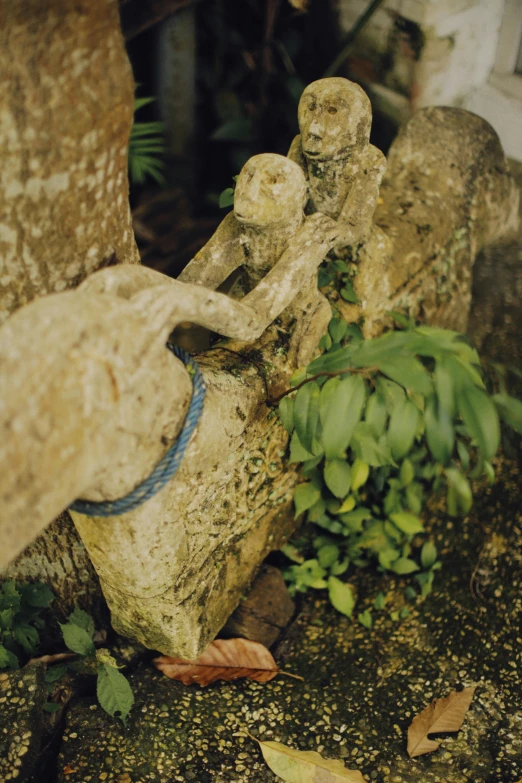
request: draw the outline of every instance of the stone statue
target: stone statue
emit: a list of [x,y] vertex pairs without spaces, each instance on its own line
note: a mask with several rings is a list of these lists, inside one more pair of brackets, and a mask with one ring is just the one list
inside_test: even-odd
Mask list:
[[331,307],[317,288],[316,269],[327,253],[339,239],[340,230],[334,219],[320,213],[305,217],[304,210],[308,198],[306,181],[302,169],[289,159],[275,154],[261,154],[252,158],[246,163],[238,177],[233,210],[222,222],[211,239],[181,273],[179,280],[213,289],[220,285],[238,268],[242,269],[241,279],[232,289],[232,296],[241,297],[241,304],[256,312],[266,327],[286,308],[285,317],[296,320],[292,342],[298,364],[306,363],[311,356],[331,317]]
[[370,102],[367,95],[358,85],[340,77],[333,77],[312,82],[304,91],[299,104],[298,115],[300,133],[291,144],[288,157],[301,167],[307,178],[309,190],[308,212],[321,212],[339,221],[342,239],[340,247],[354,244],[362,240],[369,230],[378,199],[380,184],[386,169],[386,159],[378,149],[369,143],[372,116]]

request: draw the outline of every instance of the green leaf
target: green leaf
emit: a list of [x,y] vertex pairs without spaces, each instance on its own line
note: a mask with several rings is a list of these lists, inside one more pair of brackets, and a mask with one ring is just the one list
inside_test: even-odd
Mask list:
[[58,712],[61,708],[61,705],[53,702],[48,702],[43,705],[43,710],[49,713],[54,713]]
[[454,380],[447,362],[443,358],[437,361],[434,374],[435,386],[437,396],[440,408],[444,409],[450,419],[453,418],[455,411],[455,395]]
[[14,630],[13,635],[14,640],[23,648],[26,653],[31,654],[35,653],[38,647],[39,641],[39,636],[36,629],[29,625],[24,624],[22,625],[17,625]]
[[493,396],[493,401],[500,415],[506,424],[517,432],[522,434],[522,401],[519,400],[506,394],[497,394]]
[[464,471],[468,470],[470,462],[470,457],[469,452],[461,441],[457,441],[457,451]]
[[355,604],[355,600],[352,588],[349,584],[343,582],[333,575],[328,578],[328,589],[330,601],[336,610],[350,618],[352,617],[353,611]]
[[319,406],[320,420],[323,425],[329,409],[332,395],[340,384],[341,382],[339,377],[328,379],[321,389]]
[[20,590],[22,598],[29,606],[39,608],[46,608],[55,599],[55,595],[46,584],[36,582],[38,583],[28,584],[21,587]]
[[388,431],[388,440],[394,460],[401,460],[410,450],[414,441],[420,414],[415,405],[407,399],[406,399],[394,409],[391,415]]
[[50,684],[55,682],[61,678],[65,674],[67,670],[67,664],[63,663],[64,664],[56,664],[47,669],[45,673],[45,679],[46,683]]
[[[361,422],[356,426],[351,443],[351,447],[358,459],[372,467],[378,467],[393,464],[391,452],[386,436],[381,436],[378,441],[373,436],[369,427],[365,422]],[[353,485],[353,472],[352,474],[352,487]]]
[[358,622],[366,628],[370,630],[373,624],[373,619],[370,610],[366,610],[363,612],[358,614]]
[[484,458],[488,460],[494,456],[500,443],[500,431],[497,411],[493,402],[484,391],[473,386],[468,386],[460,389],[457,396],[458,408],[465,425],[471,436],[476,442]]
[[414,572],[419,570],[419,567],[415,561],[405,557],[397,559],[392,565],[390,569],[399,575],[406,575]]
[[400,611],[399,615],[400,619],[404,619],[408,617],[410,615],[411,611],[409,607],[405,606]]
[[288,396],[286,396],[279,402],[278,411],[281,422],[288,434],[292,434],[294,427],[294,401]]
[[343,380],[332,394],[324,422],[321,440],[327,459],[333,459],[342,456],[349,444],[354,430],[361,417],[366,394],[364,382],[360,376],[356,375]]
[[85,630],[92,637],[94,635],[95,627],[93,618],[86,612],[76,606],[68,618],[68,622],[76,625]]
[[425,597],[431,592],[434,578],[434,572],[432,571],[421,573],[415,575],[415,578],[421,588],[421,593],[422,597]]
[[348,558],[344,558],[343,561],[334,563],[330,568],[330,573],[335,576],[338,576],[346,572],[350,564],[350,560]]
[[351,281],[345,278],[344,283],[344,287],[340,289],[340,294],[343,299],[351,303],[357,304],[358,300]]
[[406,458],[402,462],[399,473],[399,477],[402,487],[407,487],[411,483],[414,478],[415,474],[415,470],[413,464],[410,460]]
[[378,558],[379,564],[383,569],[387,570],[391,570],[393,565],[400,557],[400,552],[392,547],[388,547],[378,552]]
[[386,311],[386,315],[392,318],[396,323],[404,328],[410,328],[412,324],[411,323],[409,318],[404,314],[400,312],[396,311]]
[[363,528],[363,523],[364,521],[372,518],[372,514],[369,509],[361,507],[347,513],[343,513],[340,517],[343,524],[348,530],[351,533],[355,533],[362,532]]
[[234,205],[234,188],[229,187],[229,188],[224,189],[221,193],[219,197],[219,208],[226,208]]
[[321,496],[316,503],[310,508],[308,516],[308,521],[318,523],[325,513],[326,509],[326,505],[324,500]]
[[387,412],[385,403],[382,395],[376,392],[369,397],[365,411],[365,420],[370,427],[375,437],[378,438],[382,435],[385,429],[387,417]]
[[344,318],[332,318],[329,324],[328,330],[333,342],[336,343],[340,343],[346,335],[348,329],[348,325]]
[[435,398],[432,397],[428,399],[424,416],[425,420],[426,436],[427,442],[431,453],[435,460],[443,465],[447,464],[452,456],[454,445],[454,429],[452,421],[447,411],[444,407],[438,405]]
[[321,391],[317,384],[312,382],[306,384],[302,387],[298,391],[294,401],[294,423],[297,434],[301,443],[308,452],[313,453],[313,442],[316,434],[319,417],[319,402]]
[[431,393],[433,386],[432,382],[424,366],[413,356],[399,356],[395,357],[390,357],[379,361],[378,365],[381,372],[392,380],[409,390],[416,392],[426,396]]
[[319,500],[321,495],[320,490],[311,483],[304,483],[297,486],[294,492],[294,500],[296,512],[294,518],[296,518],[309,509]]
[[13,669],[18,668],[18,660],[15,655],[1,644],[0,645],[0,669],[4,669],[6,668]]
[[408,586],[405,591],[405,596],[407,600],[412,601],[416,600],[418,595],[418,594],[414,587],[410,586]]
[[406,397],[404,389],[396,383],[385,378],[377,377],[375,381],[376,388],[383,398],[389,416],[395,409]]
[[384,609],[386,601],[385,595],[381,592],[379,592],[376,597],[374,601],[374,608],[378,610],[380,610]]
[[289,464],[297,462],[305,462],[309,460],[314,459],[314,455],[306,451],[306,450],[302,445],[298,437],[297,432],[294,431],[291,438],[290,445],[290,451]]
[[407,535],[414,535],[418,533],[424,532],[424,526],[418,517],[408,512],[398,512],[390,515],[390,519],[399,530]]
[[327,569],[334,565],[337,561],[340,553],[339,547],[334,544],[327,544],[319,548],[317,552],[317,558],[320,566]]
[[448,468],[445,472],[448,483],[449,490],[453,490],[451,501],[451,512],[450,509],[450,502],[448,498],[448,510],[451,516],[457,516],[459,511],[464,515],[470,510],[472,503],[472,491],[468,480],[462,472],[456,468]]
[[353,346],[349,345],[342,348],[319,357],[313,361],[308,365],[307,372],[311,375],[321,372],[337,372],[345,369],[349,370],[351,357],[354,351]]
[[5,631],[12,628],[14,618],[16,613],[15,609],[9,608],[0,611],[0,631]]
[[83,628],[75,624],[69,622],[66,624],[60,624],[64,640],[67,648],[74,652],[84,656],[88,656],[94,654],[95,650],[91,635]]
[[109,715],[113,716],[118,715],[124,724],[128,714],[134,702],[134,696],[130,685],[126,677],[116,668],[104,662],[98,669],[97,688],[97,694],[98,700],[101,706]]
[[357,458],[351,467],[351,485],[354,492],[365,484],[369,475],[369,465],[361,460]]
[[421,563],[423,568],[428,569],[434,564],[437,559],[437,550],[435,546],[431,541],[424,542],[421,552]]
[[351,479],[351,470],[349,465],[345,460],[337,459],[326,460],[324,471],[324,479],[327,487],[337,498],[342,499],[347,495],[350,489]]

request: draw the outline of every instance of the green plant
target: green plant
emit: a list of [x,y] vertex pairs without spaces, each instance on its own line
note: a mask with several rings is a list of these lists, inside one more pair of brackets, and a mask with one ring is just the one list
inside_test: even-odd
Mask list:
[[40,583],[24,584],[15,583],[12,579],[0,584],[0,668],[17,669],[20,665],[20,658],[33,655],[37,652],[39,644],[39,632],[44,626],[44,622],[40,615],[43,610],[48,607],[55,597],[51,590],[45,585]]
[[[413,574],[423,597],[430,592],[435,571],[440,567],[434,543],[422,540],[425,530],[420,515],[426,496],[444,490],[449,516],[468,513],[472,503],[471,481],[485,474],[492,482],[495,474],[491,463],[500,443],[499,417],[518,432],[522,432],[522,403],[503,391],[491,395],[486,389],[477,352],[464,337],[450,330],[415,325],[401,313],[390,314],[403,329],[364,341],[359,327],[335,315],[321,344],[325,353],[291,378],[292,388],[280,396],[279,416],[290,436],[290,463],[301,462],[305,481],[297,486],[294,496],[296,518],[302,514],[323,531],[313,539],[313,556],[306,559],[292,546],[283,550],[295,562],[283,572],[293,592],[327,588],[333,606],[351,618],[355,605],[352,588],[340,578],[352,569],[375,563],[378,569],[403,576]],[[371,615],[364,612],[357,619],[369,628]]]
[[[143,184],[148,176],[162,185],[166,183],[163,173],[164,161],[159,157],[167,151],[163,135],[165,125],[161,122],[138,122],[134,121],[129,140],[128,157],[129,173],[131,181],[135,184]],[[135,98],[134,105],[134,113],[154,101],[154,97]]]
[[[134,701],[132,689],[126,677],[120,672],[116,661],[106,648],[96,649],[94,643],[95,626],[92,617],[84,611],[76,607],[69,617],[67,623],[60,625],[65,646],[77,656],[73,662],[64,662],[53,665],[47,669],[46,678],[49,693],[53,692],[56,682],[70,669],[80,673],[97,674],[97,696],[101,707],[110,715],[119,717],[124,724]],[[44,706],[50,712],[58,710],[60,706],[51,702]]]

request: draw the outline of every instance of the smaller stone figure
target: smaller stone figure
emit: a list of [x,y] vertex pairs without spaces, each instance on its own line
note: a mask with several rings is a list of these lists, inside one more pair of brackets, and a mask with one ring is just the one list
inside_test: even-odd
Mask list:
[[361,240],[369,228],[377,203],[380,184],[386,169],[386,159],[380,151],[369,143],[372,116],[370,102],[365,92],[357,85],[344,78],[335,77],[314,81],[304,91],[299,104],[298,115],[300,134],[293,141],[288,154],[305,172],[309,188],[308,213],[319,211],[338,221],[342,232],[342,246],[351,245]]
[[244,305],[255,312],[265,328],[284,311],[287,319],[292,320],[293,341],[298,363],[306,362],[315,348],[331,317],[331,307],[317,289],[316,270],[324,256],[339,240],[339,227],[332,218],[317,213],[305,219],[304,208],[308,198],[305,178],[301,169],[292,161],[280,155],[264,154],[251,158],[244,166],[238,178],[235,194],[234,209],[222,222],[211,239],[189,264],[179,277],[179,281],[216,289],[237,269],[242,268],[241,284],[234,286],[232,293]]

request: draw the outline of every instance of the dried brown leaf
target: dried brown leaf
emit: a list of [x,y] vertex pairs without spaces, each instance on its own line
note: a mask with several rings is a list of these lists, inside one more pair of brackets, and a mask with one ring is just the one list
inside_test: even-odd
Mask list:
[[259,643],[240,638],[224,640],[220,639],[213,641],[196,661],[190,661],[180,658],[164,656],[154,659],[155,666],[169,678],[180,681],[186,685],[197,683],[203,687],[218,680],[232,680],[245,677],[264,683],[274,678],[280,672],[269,650]]
[[428,735],[444,732],[457,732],[461,727],[473,697],[476,686],[465,688],[462,692],[453,691],[446,697],[435,700],[417,716],[413,720],[408,729],[408,739],[407,752],[411,758],[437,750],[441,742],[428,739]]

